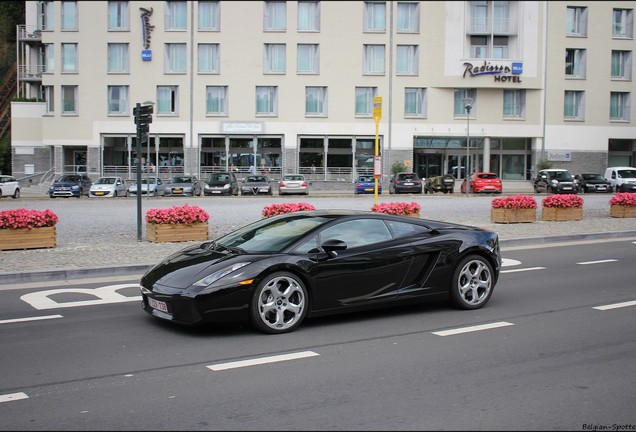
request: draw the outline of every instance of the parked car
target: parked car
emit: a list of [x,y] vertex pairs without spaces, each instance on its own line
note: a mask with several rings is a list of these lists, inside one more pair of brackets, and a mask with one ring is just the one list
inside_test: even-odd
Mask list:
[[454,176],[450,174],[444,174],[446,175],[435,176],[427,178],[424,184],[424,194],[440,192],[447,193],[454,193],[455,181],[456,181]]
[[636,192],[636,168],[632,167],[610,167],[606,169],[604,176],[611,184],[614,188],[616,192]]
[[173,176],[165,186],[164,192],[164,196],[201,196],[203,187],[197,177],[192,175],[184,175],[180,176]]
[[574,179],[577,181],[578,191],[579,193],[600,192],[604,192],[609,193],[613,192],[613,186],[604,176],[599,173],[583,173],[574,175]]
[[[165,185],[160,177],[148,177],[150,178],[143,177],[141,182],[141,186],[140,190],[142,195],[155,196],[164,196],[165,190]],[[137,195],[138,189],[137,183],[132,183],[129,188],[129,194],[133,195]]]
[[399,172],[390,177],[389,194],[410,193],[421,194],[423,189],[422,181],[416,172]]
[[92,184],[89,190],[89,197],[124,197],[128,196],[128,186],[124,180],[120,177],[114,176],[109,176],[107,177],[100,177]]
[[[355,183],[354,192],[355,195],[362,194],[375,194],[375,177],[372,175],[359,175]],[[378,194],[382,194],[382,186],[381,179],[378,179]]]
[[[490,172],[473,172],[469,178],[469,193],[493,193],[497,194],[502,193],[502,182],[496,173]],[[464,179],[460,187],[462,193],[466,193],[466,180]]]
[[241,195],[261,195],[259,194],[273,195],[272,186],[268,177],[264,175],[249,175],[243,180],[242,180],[240,189]]
[[561,193],[576,194],[578,191],[577,183],[570,172],[565,169],[545,169],[540,171],[539,171],[533,183],[534,191],[537,193],[545,192],[546,193]]
[[460,309],[479,309],[488,303],[498,280],[502,261],[497,232],[464,225],[378,213],[344,210],[313,210],[287,213],[253,222],[215,240],[187,247],[156,264],[141,277],[142,308],[150,315],[177,324],[192,325],[217,322],[236,321],[249,322],[262,332],[275,334],[293,331],[308,317],[357,311],[382,306],[411,305],[415,302],[449,300]]
[[0,198],[6,196],[10,196],[14,199],[20,198],[20,188],[18,180],[15,177],[7,175],[0,175]]
[[204,196],[215,195],[230,195],[237,196],[239,193],[239,187],[236,175],[230,171],[225,171],[211,174],[204,186]]
[[300,174],[288,174],[283,176],[279,183],[279,195],[290,194],[300,194],[309,195],[309,186],[307,181],[304,175]]
[[89,195],[90,188],[93,183],[87,174],[78,173],[78,174],[70,173],[72,174],[63,174],[54,181],[50,187],[48,193],[50,198],[63,197],[72,197],[81,198],[82,195]]

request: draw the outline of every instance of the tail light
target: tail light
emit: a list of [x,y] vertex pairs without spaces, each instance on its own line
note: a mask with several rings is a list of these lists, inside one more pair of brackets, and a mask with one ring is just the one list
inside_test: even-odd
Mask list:
[[304,180],[301,186],[302,187],[307,187],[307,182],[305,181]]
[[279,182],[279,187],[285,187],[285,183],[282,181]]

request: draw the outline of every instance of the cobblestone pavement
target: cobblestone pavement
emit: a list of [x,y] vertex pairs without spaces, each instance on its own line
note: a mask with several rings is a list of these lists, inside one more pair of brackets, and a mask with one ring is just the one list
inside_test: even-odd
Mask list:
[[[67,198],[50,199],[23,193],[19,200],[3,198],[0,202],[0,210],[22,208],[43,210],[49,208],[58,215],[56,248],[7,251],[0,252],[0,284],[4,283],[78,277],[82,275],[103,275],[140,274],[146,268],[172,253],[194,242],[164,243],[150,243],[145,236],[145,220],[141,223],[142,237],[138,240],[137,201],[136,197],[118,198],[81,199]],[[422,206],[421,217],[482,227],[498,232],[503,247],[560,240],[607,237],[636,237],[636,221],[632,219],[613,218],[609,216],[609,194],[600,195],[590,194],[583,195],[584,201],[583,221],[541,221],[541,200],[546,194],[533,194],[539,206],[535,223],[498,224],[490,222],[491,196],[453,194],[419,195],[378,195],[378,202],[401,201],[418,203]],[[149,208],[165,208],[186,203],[199,206],[210,213],[210,240],[250,222],[260,219],[262,208],[272,203],[289,202],[307,202],[319,209],[338,208],[369,210],[375,201],[374,195],[354,195],[351,184],[339,190],[314,190],[309,196],[233,197],[204,197],[184,198],[142,197],[142,216]]]

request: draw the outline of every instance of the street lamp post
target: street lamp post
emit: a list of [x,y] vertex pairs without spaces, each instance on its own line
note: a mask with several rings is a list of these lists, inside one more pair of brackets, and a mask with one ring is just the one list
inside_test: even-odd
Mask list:
[[465,181],[465,192],[468,196],[470,187],[469,188],[470,158],[470,113],[474,99],[467,97],[463,99],[464,107],[467,113],[467,131],[466,154]]

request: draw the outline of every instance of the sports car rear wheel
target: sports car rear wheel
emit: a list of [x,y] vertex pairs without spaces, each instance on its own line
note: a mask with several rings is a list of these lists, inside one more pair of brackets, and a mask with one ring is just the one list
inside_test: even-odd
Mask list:
[[250,310],[252,321],[256,328],[266,333],[277,334],[293,331],[299,326],[307,313],[308,299],[307,290],[302,282],[293,274],[286,272],[277,272],[266,277],[258,286],[252,298]]
[[480,308],[486,304],[491,296],[494,288],[494,279],[492,267],[486,259],[477,255],[471,255],[462,259],[458,264],[451,279],[450,294],[451,301],[458,307],[462,309],[476,309]]

